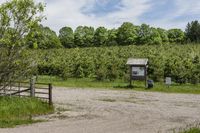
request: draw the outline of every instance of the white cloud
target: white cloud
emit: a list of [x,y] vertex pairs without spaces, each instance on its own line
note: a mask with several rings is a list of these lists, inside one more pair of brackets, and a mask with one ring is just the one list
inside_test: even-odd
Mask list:
[[[100,17],[98,17],[94,15],[87,15],[83,13],[82,13],[81,9],[86,6],[88,6],[88,8],[94,4],[95,0],[58,0],[54,1],[52,0],[47,2],[46,1],[47,5],[45,14],[47,15],[47,21],[44,22],[45,25],[49,26],[55,30],[58,31],[61,27],[65,26],[69,26],[74,28],[73,29],[80,25],[95,26],[93,27],[104,26],[110,28],[120,26],[122,22],[127,21],[129,21],[135,23],[139,23],[138,17],[142,14],[147,11],[150,6],[147,2],[150,0],[139,0],[141,1],[135,0],[122,0],[122,2],[124,6],[122,10],[110,13]],[[104,0],[104,5],[106,1]]]
[[[166,14],[161,18],[155,21],[152,21],[150,24],[154,26],[157,26],[168,29],[173,28],[180,28],[184,30],[188,22],[195,20],[191,17],[194,16],[198,19],[200,18],[200,1],[198,0],[174,0],[175,4],[175,12],[170,12]],[[197,18],[196,16],[198,16]]]
[[176,14],[178,16],[185,15],[189,15],[191,14],[196,15],[200,15],[200,1],[198,0],[176,0],[177,11]]
[[[74,30],[77,26],[82,25],[92,26],[96,27],[100,26],[104,26],[108,28],[119,27],[123,22],[128,21],[136,24],[147,23],[145,22],[141,22],[140,19],[144,13],[150,11],[153,7],[153,2],[155,6],[157,2],[161,2],[158,0],[122,0],[123,7],[120,7],[121,10],[116,11],[108,13],[102,16],[94,15],[91,14],[87,15],[82,12],[83,7],[87,9],[91,9],[95,2],[102,4],[106,4],[109,0],[34,0],[37,2],[42,2],[46,3],[45,14],[47,18],[43,23],[45,26],[49,26],[54,30],[58,32],[61,27],[66,26],[71,26]],[[183,21],[177,18],[185,15],[189,16],[194,15],[200,16],[200,0],[174,0],[175,4],[175,12],[170,12],[166,14],[161,18],[154,20],[148,20],[148,24],[154,26],[158,26],[164,28],[174,28],[176,27],[184,29],[186,23],[190,21],[191,18],[187,18]],[[8,0],[0,0],[0,3],[7,1]]]

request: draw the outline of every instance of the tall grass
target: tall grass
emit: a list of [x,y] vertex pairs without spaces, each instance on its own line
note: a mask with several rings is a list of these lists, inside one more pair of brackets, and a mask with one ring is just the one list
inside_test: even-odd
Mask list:
[[31,118],[34,116],[46,114],[53,112],[54,109],[47,104],[49,103],[46,103],[40,100],[32,98],[27,98],[9,97],[0,97],[0,128],[11,127],[13,127],[17,125],[34,123],[39,121],[36,121]]

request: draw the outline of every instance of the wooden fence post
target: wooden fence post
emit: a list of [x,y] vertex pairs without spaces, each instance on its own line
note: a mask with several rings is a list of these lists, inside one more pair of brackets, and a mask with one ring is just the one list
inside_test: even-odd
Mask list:
[[[20,92],[21,87],[21,83],[19,81],[18,83],[18,91]],[[18,95],[20,98],[20,93]]]
[[30,80],[30,95],[31,97],[35,97],[35,92],[34,83],[34,79],[32,77]]
[[49,89],[48,87],[49,91],[49,105],[52,105],[53,104],[52,99],[52,84],[49,84]]

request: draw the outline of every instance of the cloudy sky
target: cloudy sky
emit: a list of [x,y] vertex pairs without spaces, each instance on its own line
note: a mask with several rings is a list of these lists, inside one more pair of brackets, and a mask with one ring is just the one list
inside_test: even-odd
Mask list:
[[[77,26],[82,25],[92,26],[96,27],[100,26],[104,26],[108,28],[112,28],[120,26],[124,22],[131,22],[137,25],[138,24],[146,23],[153,26],[160,27],[168,29],[177,27],[178,28],[184,29],[187,22],[194,20],[199,20],[200,16],[200,0],[34,0],[38,2],[42,2],[46,3],[46,9],[45,14],[47,18],[43,23],[45,25],[50,27],[54,30],[58,32],[59,29],[64,26],[71,26],[74,30]],[[1,3],[7,0],[0,0]]]

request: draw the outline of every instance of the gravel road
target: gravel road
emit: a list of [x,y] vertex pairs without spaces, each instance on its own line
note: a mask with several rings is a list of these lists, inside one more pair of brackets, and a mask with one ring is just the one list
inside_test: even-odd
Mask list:
[[53,97],[54,103],[56,107],[56,113],[46,116],[41,116],[34,119],[44,119],[49,121],[30,125],[19,126],[15,128],[9,129],[0,129],[0,133],[169,133],[178,130],[179,128],[183,128],[190,124],[200,123],[200,95],[184,94],[171,94],[152,92],[141,92],[130,90],[117,90],[95,89],[61,88],[54,88],[53,93]]

